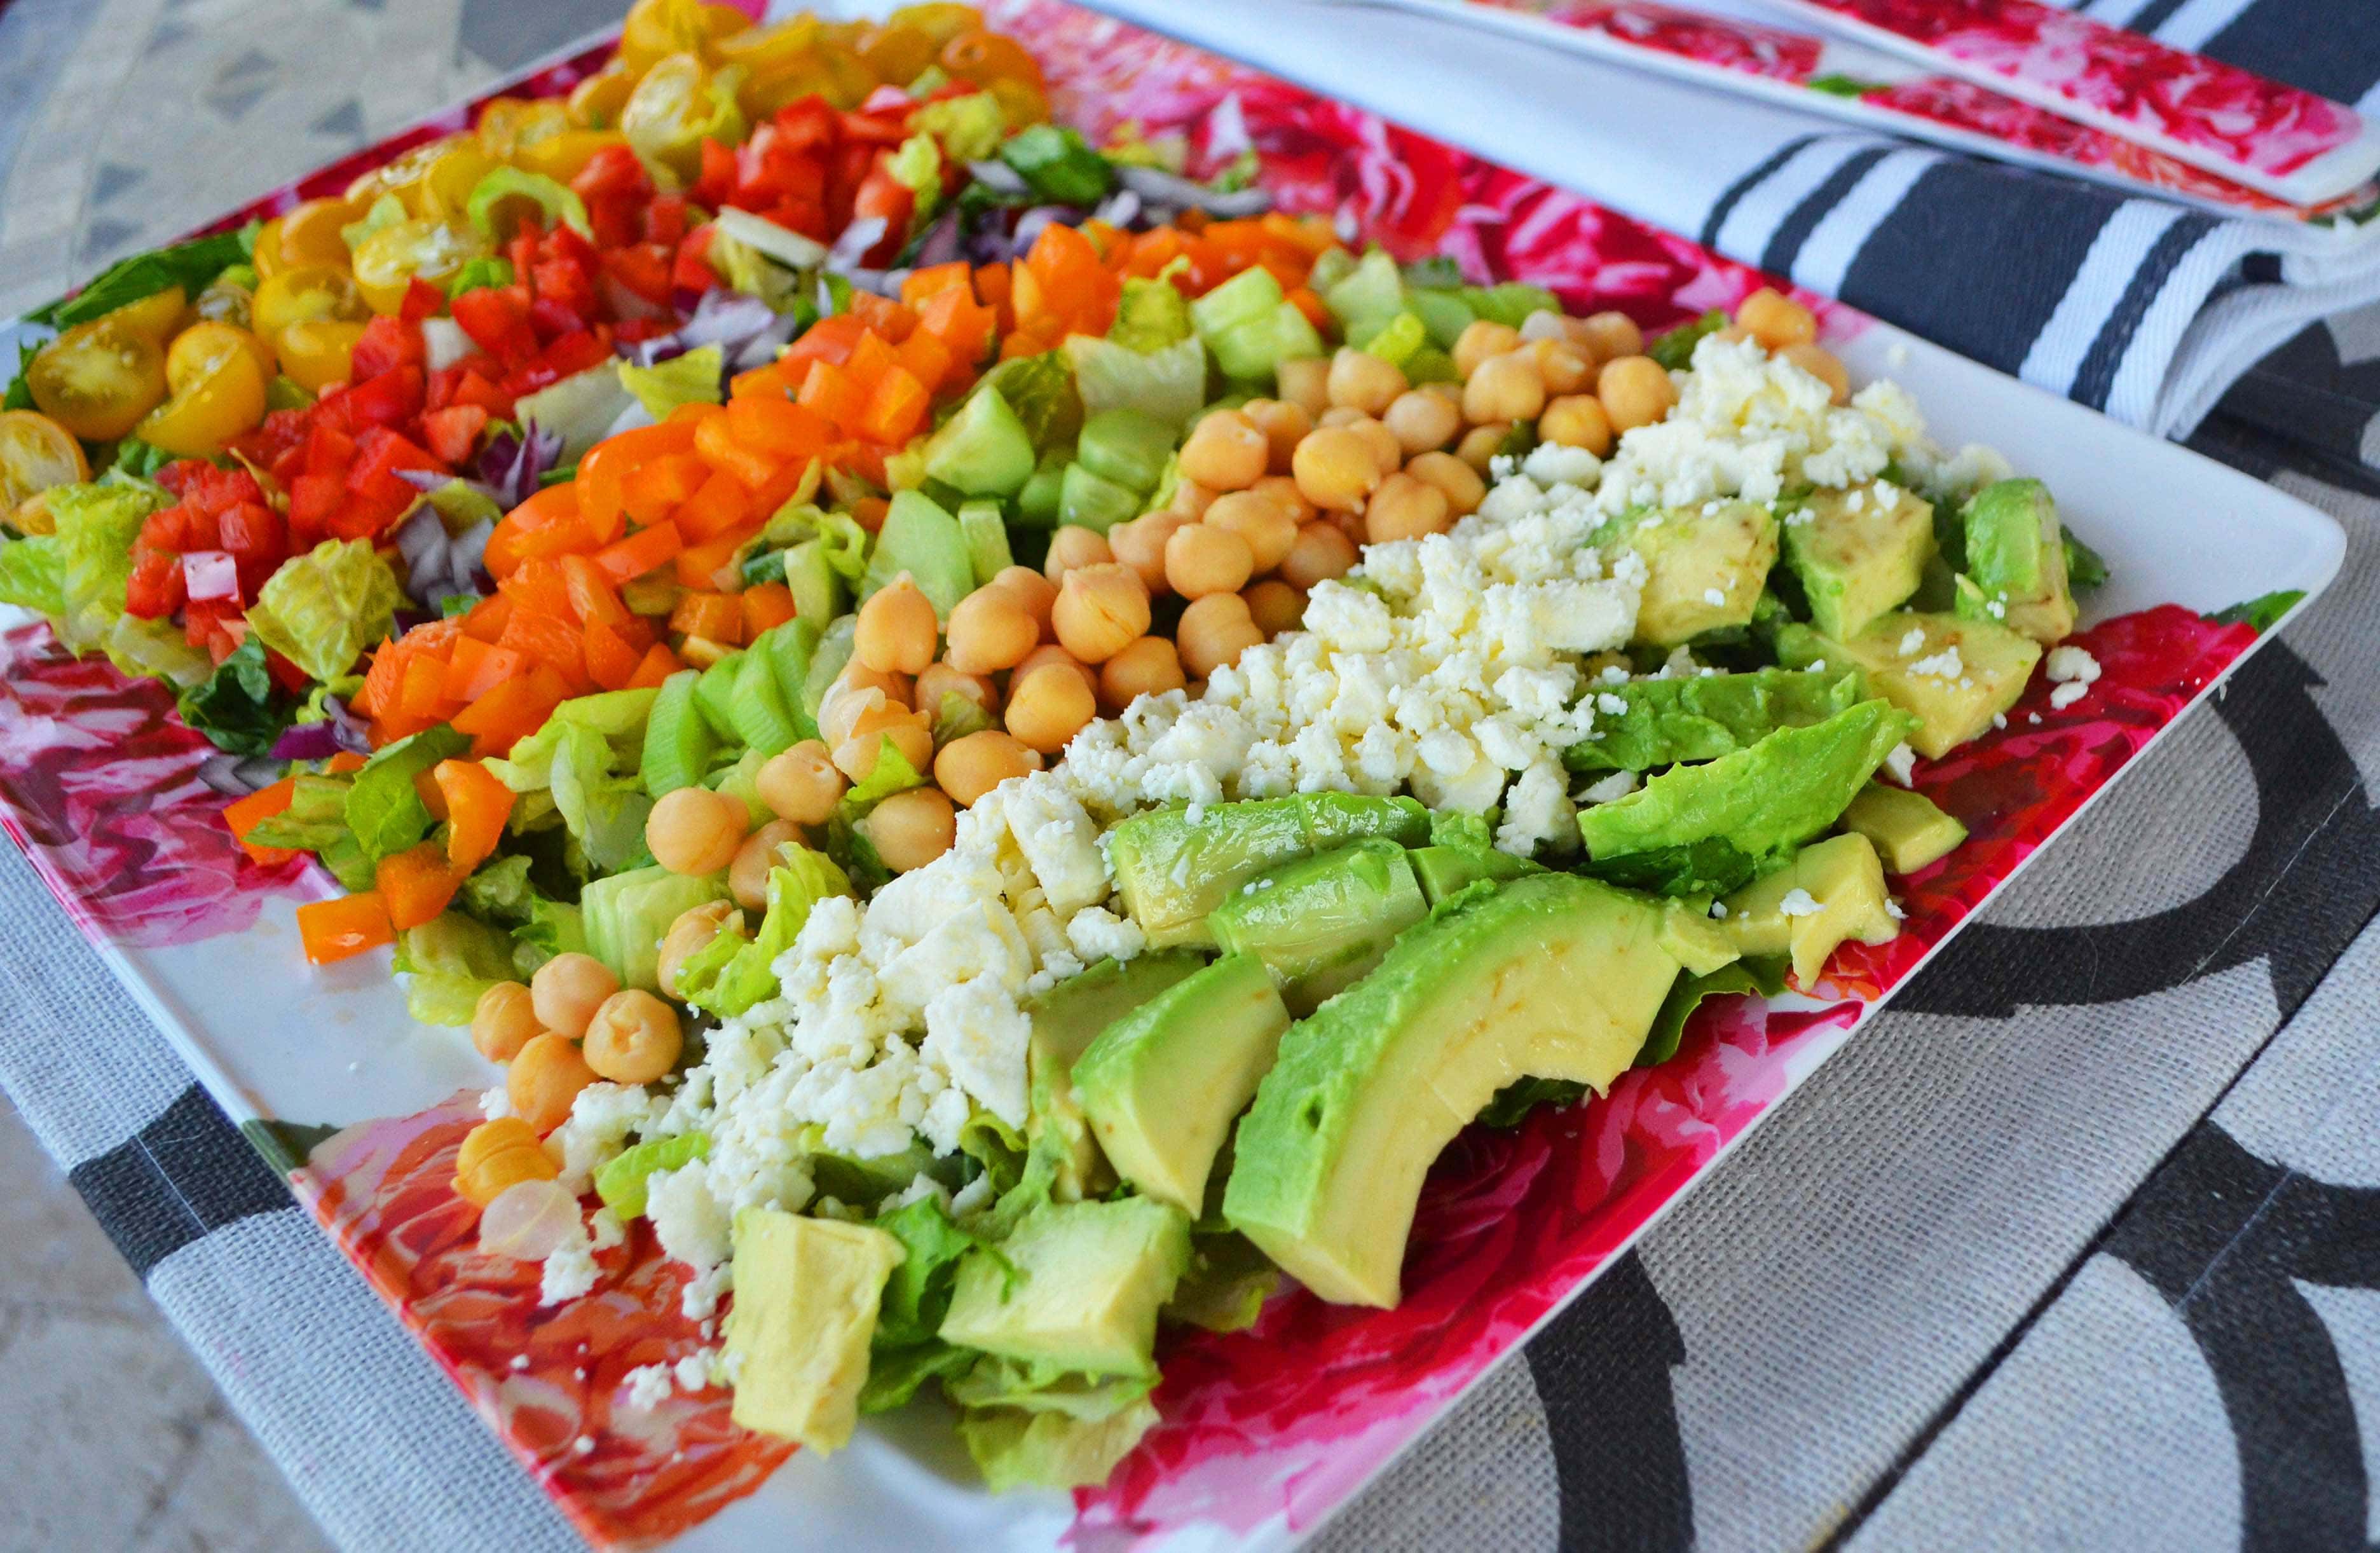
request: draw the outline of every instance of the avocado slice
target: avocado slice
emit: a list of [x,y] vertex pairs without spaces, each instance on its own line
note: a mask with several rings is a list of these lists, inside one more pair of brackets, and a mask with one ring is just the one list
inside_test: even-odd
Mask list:
[[2068,556],[2056,504],[2046,485],[2034,479],[2017,479],[1995,482],[1974,494],[1963,510],[1964,564],[1957,585],[1956,613],[1963,618],[2001,625],[2045,646],[2053,646],[2073,632],[2078,620],[2070,580]]
[[1106,959],[1045,991],[1025,1004],[1031,1028],[1027,1049],[1029,1092],[1027,1127],[1028,1146],[1052,1150],[1058,1168],[1051,1193],[1057,1201],[1070,1201],[1097,1195],[1112,1183],[1076,1095],[1073,1073],[1083,1055],[1108,1026],[1196,973],[1206,962],[1196,950],[1149,952],[1127,963]]
[[1857,491],[1817,491],[1782,527],[1783,559],[1803,585],[1813,624],[1822,634],[1840,637],[1857,633],[1878,615],[1907,601],[1921,585],[1925,563],[1936,552],[1932,504],[1899,487],[1880,481]]
[[1771,733],[1751,747],[1704,764],[1675,767],[1623,797],[1582,810],[1578,822],[1596,863],[1723,842],[1757,866],[1827,831],[1898,743],[1908,737],[1915,721],[1883,699],[1870,699],[1817,724]]
[[724,1348],[737,1365],[732,1415],[735,1424],[828,1453],[848,1443],[854,1430],[885,1280],[906,1254],[898,1239],[880,1229],[752,1207],[737,1214],[733,1233],[735,1300],[724,1322]]
[[955,413],[928,440],[924,449],[924,474],[969,496],[1008,497],[1021,489],[1035,469],[1035,450],[1028,431],[998,389],[988,382],[967,397]]
[[1895,611],[1881,616],[1849,641],[1825,637],[1803,627],[1790,627],[1779,635],[1779,654],[1789,663],[1855,664],[1866,673],[1869,689],[1916,718],[1919,725],[1907,738],[1918,754],[1934,759],[1983,733],[2020,698],[2043,651],[2040,644],[1998,623],[1940,613]]
[[[1597,713],[1591,736],[1565,751],[1564,763],[1574,771],[1649,770],[1686,761],[1712,760],[1745,748],[1779,728],[1813,725],[1850,709],[1867,696],[1858,671],[1847,664],[1820,673],[1767,668],[1749,672],[1631,681],[1597,693]],[[1613,710],[1605,698],[1621,704]]]
[[1290,1030],[1234,1140],[1235,1162],[1223,1196],[1224,1218],[1322,1299],[1392,1308],[1400,1299],[1400,1268],[1423,1180],[1439,1151],[1500,1089],[1524,1076],[1566,1079],[1602,1090],[1633,1062],[1681,966],[1662,942],[1663,905],[1591,880],[1548,872],[1475,891],[1402,936],[1378,969]]
[[1196,1216],[1203,1211],[1208,1175],[1232,1122],[1252,1098],[1292,1020],[1264,963],[1252,953],[1231,953],[1172,987],[1112,1024],[1092,1043],[1074,1070],[1075,1093],[1102,1149],[1122,1177],[1144,1194]]
[[1216,944],[1207,918],[1237,889],[1275,865],[1372,836],[1412,846],[1428,837],[1428,812],[1414,798],[1318,793],[1202,807],[1194,820],[1188,807],[1151,811],[1125,820],[1108,833],[1109,860],[1124,904],[1155,948]]
[[1209,915],[1208,929],[1227,953],[1251,955],[1269,968],[1290,1009],[1302,1016],[1369,971],[1383,957],[1398,934],[1427,915],[1429,909],[1402,844],[1376,838],[1274,867],[1244,884]]
[[1014,1488],[1095,1487],[1104,1483],[1116,1466],[1160,1419],[1156,1407],[1144,1396],[1117,1412],[1084,1419],[1061,1411],[1030,1412],[1013,1408],[969,1409],[961,1415],[956,1426],[965,1445],[983,1474],[986,1486],[996,1494]]
[[1766,505],[1730,501],[1710,514],[1698,509],[1656,509],[1617,519],[1597,540],[1607,549],[1615,544],[1633,550],[1645,564],[1649,576],[1642,588],[1634,642],[1659,647],[1679,646],[1714,629],[1749,625],[1779,552],[1778,521]]
[[[1836,836],[1803,848],[1790,864],[1725,899],[1727,915],[1718,925],[1746,959],[1790,952],[1795,977],[1804,989],[1813,986],[1837,946],[1851,937],[1869,945],[1888,942],[1899,935],[1900,924],[1889,913],[1882,864],[1866,837],[1855,833]],[[1809,897],[1798,913],[1788,913],[1789,898],[1799,892]]]
[[1916,872],[1952,851],[1967,838],[1966,827],[1919,793],[1872,782],[1853,799],[1842,817],[1843,828],[1867,838],[1878,854],[1887,871],[1900,876]]
[[1545,870],[1541,865],[1489,847],[1442,843],[1411,849],[1408,859],[1427,904],[1436,906],[1465,888],[1483,880],[1499,881]]
[[996,1250],[973,1250],[961,1261],[951,1307],[939,1332],[943,1341],[1002,1356],[1094,1377],[1150,1374],[1158,1310],[1170,1297],[1190,1260],[1190,1217],[1178,1207],[1146,1197],[1045,1206],[1027,1217]]

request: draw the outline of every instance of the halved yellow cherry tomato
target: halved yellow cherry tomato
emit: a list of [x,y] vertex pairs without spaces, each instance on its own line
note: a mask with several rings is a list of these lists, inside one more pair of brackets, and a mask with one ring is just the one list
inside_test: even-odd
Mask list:
[[959,34],[984,26],[984,18],[977,7],[963,4],[942,3],[938,2],[906,6],[894,10],[887,19],[887,25],[914,27],[932,36],[940,47]]
[[700,0],[637,0],[625,16],[617,57],[627,69],[640,76],[662,59],[676,54],[701,50],[712,35]]
[[424,218],[457,225],[467,224],[469,196],[482,177],[499,164],[474,139],[457,136],[444,144],[448,147],[429,164],[418,187],[419,212]]
[[589,128],[607,128],[613,126],[638,79],[615,59],[610,66],[578,82],[566,100],[566,113],[575,125]]
[[[199,370],[175,384],[171,397],[137,424],[139,436],[169,453],[190,457],[212,456],[231,438],[255,427],[264,418],[267,376],[255,353],[235,341],[218,342],[222,354],[192,363]],[[229,329],[221,325],[200,325],[208,329]]]
[[255,293],[252,310],[253,332],[272,342],[290,325],[304,320],[337,320],[361,322],[370,317],[370,310],[353,277],[344,271],[317,266],[306,266],[283,271],[262,281]]
[[358,177],[345,191],[343,199],[359,213],[366,212],[382,194],[395,194],[408,215],[419,215],[419,187],[431,164],[461,137],[457,136],[413,147],[384,164]]
[[200,293],[193,307],[200,320],[225,322],[244,330],[252,327],[253,293],[250,288],[219,277]]
[[38,409],[75,436],[93,442],[121,438],[167,394],[164,349],[155,336],[126,327],[119,310],[67,330],[35,354],[25,378]]
[[193,316],[182,287],[176,285],[118,308],[103,316],[114,321],[126,331],[164,342],[171,338]]
[[343,270],[348,264],[348,249],[342,228],[365,218],[366,207],[346,200],[323,198],[306,201],[278,218],[280,222],[276,271],[310,265]]
[[[39,494],[55,486],[89,479],[90,468],[79,443],[67,429],[45,416],[31,410],[0,411],[0,514],[22,515],[24,506]],[[16,524],[21,531],[31,532],[21,520]]]
[[742,140],[747,125],[732,91],[740,75],[725,83],[723,94],[713,73],[698,55],[686,52],[661,61],[646,73],[623,111],[620,127],[641,158],[666,165],[682,177],[692,178],[699,169],[701,141],[710,137],[730,144]]
[[935,62],[941,47],[934,36],[915,26],[897,23],[870,27],[857,42],[857,55],[881,82],[906,87]]
[[527,171],[540,173],[567,185],[604,147],[626,144],[625,138],[616,129],[571,128],[520,146],[514,154],[513,162]]
[[298,321],[272,338],[282,373],[310,392],[319,393],[332,384],[347,381],[352,373],[352,352],[364,333],[365,325],[352,321],[328,318]]
[[393,315],[401,309],[411,281],[417,276],[434,285],[454,276],[468,260],[485,251],[475,232],[424,219],[401,222],[380,231],[354,250],[353,268],[356,284],[365,301],[377,312]]
[[482,111],[477,128],[477,141],[487,154],[501,161],[511,161],[522,148],[574,127],[563,103],[548,100],[532,101],[504,98],[491,102]]
[[261,282],[289,267],[291,263],[283,257],[281,244],[283,217],[275,216],[265,221],[258,229],[252,249],[250,261]]
[[176,334],[167,352],[166,373],[170,393],[179,394],[188,383],[213,368],[223,356],[236,350],[245,350],[254,358],[268,382],[277,370],[271,346],[250,331],[227,322],[203,320]]

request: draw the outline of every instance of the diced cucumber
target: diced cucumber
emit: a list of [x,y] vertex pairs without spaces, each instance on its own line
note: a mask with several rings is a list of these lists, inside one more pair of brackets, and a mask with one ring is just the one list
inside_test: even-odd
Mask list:
[[793,746],[803,734],[783,697],[769,653],[748,649],[743,656],[731,699],[731,712],[741,738],[751,749],[771,757]]
[[745,654],[740,651],[728,654],[701,673],[694,691],[696,706],[720,742],[734,746],[743,741],[734,715],[734,691]]
[[1116,524],[1135,517],[1141,510],[1141,494],[1097,474],[1079,462],[1069,465],[1063,476],[1058,519],[1060,526],[1078,526],[1102,533]]
[[814,538],[792,546],[783,555],[783,578],[793,597],[797,617],[814,621],[831,620],[843,610],[844,590],[842,579],[828,560],[825,542]]
[[976,587],[981,588],[1014,562],[1005,523],[998,503],[978,501],[964,504],[957,514],[962,532],[966,542]]
[[716,737],[695,702],[699,672],[689,669],[672,673],[660,687],[648,719],[638,774],[647,793],[655,796],[698,783],[710,764],[717,746]]
[[1416,290],[1409,296],[1406,305],[1422,322],[1433,344],[1448,351],[1476,316],[1458,293],[1438,290]]
[[1326,353],[1318,332],[1295,305],[1283,300],[1268,315],[1238,323],[1206,339],[1226,378],[1244,382],[1272,382],[1281,363],[1289,359],[1318,357]]
[[817,726],[803,699],[820,636],[820,627],[812,618],[796,616],[766,633],[747,649],[768,658],[785,707],[795,728],[795,742],[819,736]]
[[919,491],[903,491],[895,495],[873,546],[864,580],[863,597],[871,595],[905,571],[942,618],[975,587],[969,551],[955,516]]
[[832,621],[822,633],[812,654],[800,701],[805,714],[815,720],[825,695],[853,656],[856,614],[846,614]]
[[924,446],[924,471],[929,478],[944,482],[969,496],[1006,496],[1022,487],[1035,467],[1034,445],[1025,427],[997,388],[988,385],[972,394]]
[[1095,475],[1141,495],[1153,490],[1175,443],[1175,428],[1142,411],[1126,406],[1101,411],[1087,419],[1077,445],[1076,464]]
[[1268,318],[1285,297],[1277,279],[1261,267],[1253,267],[1213,289],[1191,304],[1192,320],[1199,336],[1212,346],[1217,334],[1236,326]]
[[1057,525],[1065,470],[1071,466],[1071,460],[1061,451],[1053,451],[1043,457],[1015,498],[1019,522],[1027,527],[1050,529]]

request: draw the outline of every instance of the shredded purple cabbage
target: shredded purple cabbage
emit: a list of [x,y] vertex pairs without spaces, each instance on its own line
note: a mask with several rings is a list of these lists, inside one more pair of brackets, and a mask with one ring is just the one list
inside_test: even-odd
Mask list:
[[523,503],[539,490],[540,477],[557,465],[565,444],[561,434],[544,430],[532,420],[526,423],[518,434],[509,430],[498,432],[481,451],[478,466],[479,478],[490,488],[500,506],[508,511]]
[[425,502],[390,535],[405,565],[407,596],[426,609],[434,607],[446,596],[485,594],[482,562],[493,524],[484,518],[457,535],[450,535],[440,515]]
[[1271,195],[1257,187],[1228,192],[1218,191],[1185,177],[1159,169],[1131,165],[1117,166],[1116,176],[1123,189],[1138,196],[1147,204],[1152,221],[1163,222],[1184,210],[1196,208],[1217,218],[1232,219],[1260,214],[1273,208]]
[[889,227],[883,217],[868,217],[851,222],[833,244],[825,263],[827,269],[840,273],[856,266],[867,253],[882,240]]
[[282,774],[282,762],[274,757],[240,757],[220,751],[201,761],[199,775],[207,785],[225,796],[243,796],[258,791],[278,780]]

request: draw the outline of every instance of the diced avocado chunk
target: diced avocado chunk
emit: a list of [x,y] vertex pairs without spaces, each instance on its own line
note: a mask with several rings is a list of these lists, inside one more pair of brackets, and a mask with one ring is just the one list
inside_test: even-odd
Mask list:
[[1427,902],[1433,907],[1472,884],[1483,880],[1500,880],[1544,870],[1542,866],[1493,848],[1447,844],[1435,844],[1410,850],[1409,860]]
[[1151,415],[1131,407],[1118,406],[1087,417],[1080,434],[1075,462],[1085,469],[1128,491],[1144,495],[1154,490],[1177,440],[1176,428]]
[[1666,901],[1660,936],[1662,946],[1678,960],[1689,977],[1706,977],[1740,958],[1736,945],[1696,903]]
[[[1651,770],[1682,762],[1711,760],[1744,749],[1779,728],[1807,726],[1839,714],[1866,698],[1859,672],[1846,664],[1829,665],[1824,673],[1782,669],[1631,681],[1596,693],[1598,709],[1589,738],[1565,750],[1565,763],[1574,770]],[[1606,696],[1623,705],[1617,710],[1603,708]]]
[[1232,1123],[1271,1066],[1280,1038],[1292,1021],[1265,965],[1252,954],[1232,953],[1182,980],[1107,1027],[1074,1067],[1075,1093],[1100,1147],[1120,1175],[1144,1194],[1196,1216],[1203,1211],[1209,1171]]
[[691,908],[730,897],[726,873],[695,876],[675,874],[656,865],[595,880],[585,885],[579,904],[589,952],[612,970],[625,987],[658,992],[658,952],[661,940],[679,915]]
[[1061,483],[1057,520],[1060,526],[1082,527],[1100,533],[1138,515],[1142,503],[1142,494],[1104,477],[1077,461],[1065,467]]
[[703,719],[718,741],[735,748],[743,742],[735,716],[735,690],[745,655],[741,650],[724,655],[701,672],[694,688],[694,698]]
[[1595,861],[1691,847],[1704,842],[1724,842],[1757,866],[1827,831],[1914,723],[1912,719],[1882,699],[1872,699],[1815,725],[1779,730],[1748,748],[1706,763],[1678,767],[1656,776],[1631,795],[1582,810],[1578,820]]
[[1026,429],[997,388],[988,383],[968,396],[956,412],[928,440],[923,450],[926,475],[969,496],[1004,497],[1018,492],[1035,469],[1035,448]]
[[956,1428],[993,1493],[1026,1486],[1061,1489],[1099,1486],[1159,1420],[1158,1409],[1144,1396],[1120,1411],[1087,1420],[1059,1411],[1029,1412],[1009,1408],[971,1410],[962,1414]]
[[1961,617],[1998,624],[2048,647],[2073,633],[2078,619],[2070,582],[2068,556],[2055,501],[2046,486],[2037,479],[2017,479],[1995,482],[1976,493],[1963,509],[1964,564],[1958,585],[1956,611]]
[[942,619],[975,587],[972,557],[957,519],[929,498],[913,490],[895,493],[872,549],[863,581],[862,596],[871,595],[905,571]]
[[1549,872],[1512,880],[1458,900],[1402,937],[1379,968],[1289,1031],[1234,1140],[1234,1164],[1222,1199],[1225,1219],[1323,1300],[1392,1308],[1399,1302],[1401,1266],[1423,1179],[1443,1147],[1500,1091],[1524,1076],[1570,1080],[1602,1091],[1633,1062],[1681,966],[1662,944],[1662,905],[1583,878]]
[[1782,526],[1783,558],[1803,585],[1814,625],[1822,633],[1839,637],[1857,633],[1880,614],[1907,601],[1919,587],[1926,562],[1936,551],[1932,505],[1901,488],[1879,482],[1856,491],[1817,491]]
[[695,701],[699,673],[689,668],[671,674],[660,686],[648,719],[645,740],[640,758],[639,777],[648,794],[655,797],[700,783],[717,751],[718,738]]
[[966,545],[976,587],[983,587],[1014,562],[1005,522],[999,504],[992,502],[972,501],[962,504],[957,516]]
[[1916,872],[1951,852],[1967,838],[1966,828],[1920,793],[1873,782],[1857,795],[1842,816],[1843,828],[1867,838],[1878,854],[1887,871],[1900,876]]
[[1869,689],[1918,719],[1918,726],[1907,738],[1918,754],[1936,758],[1983,733],[2020,698],[2044,649],[2036,642],[1994,622],[1938,613],[1897,611],[1885,614],[1850,640],[1824,637],[1803,627],[1779,634],[1779,654],[1789,662],[1823,659],[1831,667],[1852,662],[1865,671]]
[[952,1344],[1088,1376],[1144,1376],[1151,1371],[1157,1316],[1190,1262],[1189,1216],[1178,1207],[1146,1197],[1046,1206],[1026,1219],[997,1251],[971,1251],[960,1264],[953,1301],[939,1335]]
[[1621,520],[1611,541],[1636,552],[1649,574],[1642,589],[1634,641],[1658,647],[1679,646],[1714,629],[1749,625],[1779,552],[1778,521],[1766,505],[1732,501],[1710,515],[1696,509],[1655,510]]
[[1215,944],[1207,918],[1233,891],[1277,864],[1372,836],[1408,845],[1421,844],[1428,834],[1428,813],[1416,800],[1326,793],[1206,806],[1195,817],[1186,807],[1150,811],[1125,820],[1108,834],[1109,858],[1125,905],[1155,947]]
[[1876,945],[1897,938],[1900,925],[1890,914],[1881,862],[1865,836],[1845,833],[1803,848],[1789,865],[1725,898],[1727,916],[1718,924],[1745,958],[1790,952],[1795,977],[1804,989],[1813,987],[1836,948],[1848,938]]
[[885,1280],[906,1255],[898,1238],[880,1229],[755,1207],[737,1214],[733,1235],[735,1300],[724,1322],[724,1345],[736,1372],[732,1415],[736,1424],[827,1454],[852,1438]]
[[1030,1000],[1025,1006],[1032,1027],[1027,1048],[1028,1096],[1027,1144],[1052,1152],[1058,1168],[1051,1193],[1057,1201],[1071,1201],[1096,1195],[1111,1183],[1075,1091],[1072,1074],[1080,1058],[1108,1026],[1196,973],[1206,962],[1195,950],[1152,951],[1125,963],[1106,959]]
[[1385,955],[1397,935],[1427,916],[1429,908],[1401,843],[1375,838],[1276,866],[1243,884],[1210,914],[1208,928],[1227,954],[1251,956],[1269,969],[1290,1008],[1302,1016],[1370,970]]

